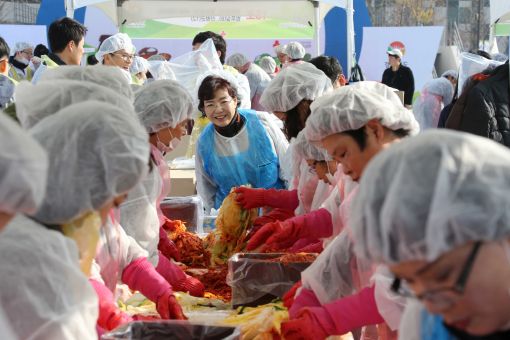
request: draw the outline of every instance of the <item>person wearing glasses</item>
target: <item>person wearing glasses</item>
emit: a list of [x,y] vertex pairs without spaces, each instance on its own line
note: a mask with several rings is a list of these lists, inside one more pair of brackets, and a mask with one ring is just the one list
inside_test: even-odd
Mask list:
[[510,153],[507,148],[487,139],[468,134],[443,130],[424,133],[403,143],[394,146],[382,154],[369,165],[361,181],[358,196],[352,206],[352,222],[357,256],[388,265],[395,278],[392,288],[395,292],[409,297],[422,307],[412,310],[413,314],[403,319],[400,335],[401,339],[510,339],[510,214],[508,193],[510,188]]
[[9,58],[11,66],[9,73],[10,77],[14,79],[19,82],[22,80],[26,80],[31,81],[33,76],[33,71],[29,64],[33,57],[33,46],[26,42],[16,42],[14,50],[14,55]]
[[48,29],[48,41],[51,52],[46,55],[41,55],[41,63],[34,74],[32,80],[33,83],[37,83],[40,78],[42,73],[44,73],[46,69],[67,65],[80,65],[84,51],[84,38],[87,32],[87,28],[75,20],[67,17],[64,17],[53,22]]
[[130,72],[130,67],[133,62],[135,55],[135,47],[127,34],[123,33],[117,33],[104,40],[95,55],[95,56],[99,63],[109,66],[114,66],[118,67],[125,72],[126,77],[129,78],[130,82],[134,82]]
[[282,132],[272,121],[268,113],[243,109],[239,109],[238,86],[236,79],[228,71],[219,71],[217,75],[210,75],[205,77],[198,89],[199,109],[210,121],[201,134],[197,142],[196,162],[197,184],[197,191],[204,202],[205,209],[208,213],[213,208],[218,210],[224,199],[233,187],[250,184],[253,188],[268,188],[282,189],[284,185],[281,174],[280,159],[287,149],[288,143]]
[[[295,289],[290,291],[285,298],[291,320],[281,325],[286,339],[314,338],[321,339],[331,335],[341,335],[365,326],[385,323],[393,330],[397,329],[401,308],[396,301],[386,298],[389,287],[382,284],[386,282],[378,273],[375,275],[372,263],[368,261],[360,261],[353,252],[352,231],[350,220],[350,206],[359,189],[355,188],[343,195],[340,190],[341,204],[333,211],[322,209],[324,215],[329,215],[329,220],[323,217],[322,223],[292,223],[275,229],[272,233],[268,233],[269,225],[263,227],[248,243],[248,249],[258,246],[256,242],[265,242],[266,246],[273,244],[280,244],[291,238],[311,237],[325,239],[336,236],[311,266],[302,273],[302,287],[299,291]],[[332,158],[341,164],[344,174],[357,183],[364,175],[364,170],[369,162],[381,152],[408,136],[419,133],[419,125],[411,111],[405,108],[396,94],[388,86],[375,82],[360,82],[353,85],[340,88],[315,100],[312,106],[312,113],[307,122],[304,131],[308,141],[325,149]],[[376,284],[370,284],[372,276]]]

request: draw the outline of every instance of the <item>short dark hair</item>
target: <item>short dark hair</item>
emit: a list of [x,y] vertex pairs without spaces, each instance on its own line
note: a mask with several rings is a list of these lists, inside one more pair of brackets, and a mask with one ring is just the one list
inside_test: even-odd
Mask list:
[[42,55],[46,55],[49,53],[49,49],[43,44],[39,44],[35,47],[34,52],[34,56],[39,57],[39,59]]
[[77,21],[73,19],[67,17],[63,17],[55,21],[49,26],[48,33],[48,40],[50,48],[53,53],[59,53],[63,51],[66,47],[69,42],[72,41],[77,45],[78,45],[85,35],[87,31],[86,27]]
[[94,54],[92,54],[87,57],[87,65],[91,65],[90,66],[98,64],[100,62],[97,59]]
[[328,78],[330,79],[333,84],[343,72],[342,68],[337,58],[333,57],[325,56],[319,56],[308,61],[313,64],[317,68],[325,73]]
[[5,40],[1,37],[0,38],[0,58],[9,57],[10,53],[10,49],[8,45]]
[[220,77],[211,75],[206,77],[202,82],[199,88],[198,93],[199,102],[198,109],[204,114],[204,101],[214,99],[215,92],[219,89],[225,89],[229,94],[232,98],[238,98],[238,106],[239,104],[239,100],[237,92],[235,88],[226,80]]
[[220,61],[223,65],[225,62],[226,52],[227,46],[226,42],[222,36],[211,31],[205,31],[197,34],[194,38],[192,42],[192,45],[205,42],[207,39],[211,38],[213,41],[216,50],[221,52]]
[[[365,150],[367,140],[367,136],[365,130],[366,125],[360,128],[355,130],[350,130],[342,132],[343,133],[353,138],[358,145],[361,151]],[[410,135],[410,131],[408,130],[402,129],[399,129],[395,130],[391,130],[392,133],[399,138],[403,138],[408,136]]]

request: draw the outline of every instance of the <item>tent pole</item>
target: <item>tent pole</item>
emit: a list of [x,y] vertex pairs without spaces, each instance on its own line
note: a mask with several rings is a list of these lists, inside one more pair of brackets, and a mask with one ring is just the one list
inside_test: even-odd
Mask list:
[[74,18],[74,5],[73,0],[64,0],[65,4],[66,14],[66,16],[70,18]]
[[347,77],[350,78],[351,74],[351,69],[355,64],[356,61],[355,56],[355,51],[354,38],[355,40],[354,31],[354,15],[353,0],[346,0],[346,12],[347,34]]
[[320,14],[319,1],[313,1],[314,11],[314,50],[315,56],[319,56],[321,54],[320,51]]

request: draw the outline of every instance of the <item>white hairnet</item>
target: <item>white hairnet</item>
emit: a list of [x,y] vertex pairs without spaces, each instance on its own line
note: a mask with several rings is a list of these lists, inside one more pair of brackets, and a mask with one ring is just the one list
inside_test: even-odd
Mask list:
[[270,56],[264,56],[266,57],[261,58],[259,62],[259,65],[266,73],[271,74],[275,72],[276,68],[276,63],[274,59]]
[[22,51],[26,49],[33,49],[33,45],[27,42],[16,42],[14,48],[14,53]]
[[187,119],[190,119],[194,111],[192,98],[185,88],[175,81],[171,80],[157,80],[142,88],[137,94],[134,103],[136,113],[149,133],[156,132],[167,127],[175,128],[178,124]]
[[300,131],[297,136],[295,140],[292,144],[294,147],[294,153],[298,156],[306,160],[312,160],[321,161],[325,160],[325,152],[308,142],[305,137],[304,131]]
[[135,56],[133,62],[130,67],[130,70],[131,74],[135,75],[139,73],[144,73],[148,71],[150,66],[149,67],[149,62],[144,58],[137,56]]
[[405,129],[412,135],[419,133],[419,126],[412,112],[404,107],[399,98],[391,88],[381,83],[370,81],[364,81],[347,86],[341,87],[330,93],[319,98],[311,104],[312,113],[308,119],[304,130],[308,141],[318,144],[323,139],[330,135],[346,131],[359,129],[372,119],[378,119],[382,125],[392,130]]
[[497,240],[510,236],[510,200],[508,193],[510,186],[510,153],[508,149],[488,139],[468,134],[443,130],[432,130],[396,144],[372,160],[364,173],[360,183],[360,190],[352,208],[352,225],[359,255],[375,260],[392,263],[411,260],[433,261],[442,254],[469,241],[478,240]]
[[276,54],[281,53],[286,54],[286,49],[287,45],[278,45],[274,47],[275,52]]
[[176,76],[172,69],[171,64],[168,62],[164,60],[165,61],[148,61],[148,68],[154,80],[176,80]]
[[227,58],[226,63],[226,64],[235,68],[239,68],[243,66],[249,62],[249,61],[246,57],[246,56],[240,53],[236,53]]
[[44,150],[27,132],[23,130],[8,116],[0,112],[0,212],[13,214],[17,212],[28,213],[34,213],[43,199],[46,187],[48,164],[48,158]]
[[442,108],[443,108],[442,104],[447,105],[451,103],[454,93],[454,89],[452,83],[447,79],[443,77],[433,79],[425,84],[419,96],[416,100],[412,109],[415,116],[420,125],[422,131],[429,128],[436,128],[438,124]]
[[306,51],[302,44],[298,42],[291,42],[286,45],[285,49],[285,53],[292,59],[303,59],[306,53]]
[[124,50],[128,53],[132,54],[135,53],[135,47],[132,43],[131,38],[127,34],[123,33],[116,33],[103,41],[95,55],[96,59],[98,60],[99,64],[103,64],[104,55],[109,54],[116,52],[120,50]]
[[47,69],[41,75],[40,81],[71,80],[87,81],[107,87],[116,92],[125,96],[132,101],[133,99],[133,93],[129,85],[130,84],[124,73],[126,73],[122,68],[99,65],[98,65],[84,67],[78,66],[70,66]]
[[34,85],[28,82],[22,82],[17,86],[15,94],[17,116],[22,126],[26,129],[30,128],[46,117],[54,114],[64,108],[71,105],[91,100],[95,100],[112,104],[122,109],[126,112],[133,112],[133,107],[131,100],[109,88],[86,81],[68,80],[60,80],[52,82],[43,81]]
[[90,211],[99,209],[111,199],[128,191],[145,175],[148,167],[149,151],[148,135],[135,116],[134,112],[126,112],[120,108],[104,102],[90,101],[69,106],[57,113],[43,120],[30,130],[35,139],[39,141],[48,153],[50,164],[46,196],[35,218],[40,222],[48,224],[61,224],[72,220]]
[[454,91],[452,83],[447,79],[443,77],[433,79],[424,85],[424,89],[423,87],[422,92],[426,91],[431,94],[436,95],[441,97],[444,104],[446,105],[450,103],[453,97],[453,91]]
[[292,67],[284,68],[269,84],[265,90],[260,100],[261,105],[267,110],[273,112],[286,112],[294,108],[304,99],[310,100],[314,100],[324,94],[332,90],[331,80],[320,70],[310,63],[303,63]]
[[446,71],[441,74],[441,77],[448,77],[448,76],[452,77],[456,79],[458,78],[458,72],[455,70],[451,69]]

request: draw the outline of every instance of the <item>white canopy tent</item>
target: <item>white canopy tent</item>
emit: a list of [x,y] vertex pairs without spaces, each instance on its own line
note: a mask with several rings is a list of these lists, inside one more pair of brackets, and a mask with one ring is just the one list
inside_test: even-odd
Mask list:
[[99,8],[111,18],[114,23],[118,26],[128,23],[140,22],[146,20],[198,16],[245,16],[266,17],[286,19],[293,22],[312,25],[314,29],[314,55],[320,55],[320,46],[319,42],[320,26],[324,18],[330,9],[336,6],[345,9],[347,13],[347,49],[349,53],[347,54],[348,76],[350,76],[350,69],[355,62],[354,28],[353,17],[354,13],[353,0],[237,0],[189,0],[185,1],[163,0],[65,0],[68,17],[73,17],[74,10],[81,7],[92,5]]

